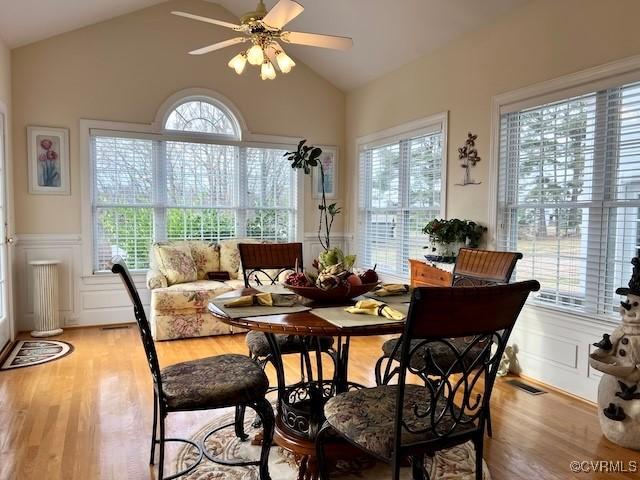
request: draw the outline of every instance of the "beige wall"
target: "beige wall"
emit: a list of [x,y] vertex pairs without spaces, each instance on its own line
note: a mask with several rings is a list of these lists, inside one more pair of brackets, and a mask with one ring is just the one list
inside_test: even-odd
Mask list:
[[7,186],[6,199],[8,206],[7,212],[9,225],[8,230],[9,236],[15,232],[14,217],[12,206],[13,202],[12,159],[12,120],[11,69],[11,52],[0,36],[0,102],[7,108],[7,127],[8,134],[6,139],[7,151],[6,168],[7,180],[6,178]]
[[[88,119],[150,123],[164,100],[177,91],[192,87],[201,87],[215,90],[230,99],[242,113],[252,133],[282,135],[307,138],[314,143],[343,147],[344,123],[344,94],[301,63],[290,74],[281,76],[275,81],[260,81],[256,67],[249,67],[240,77],[225,65],[240,48],[231,48],[199,57],[186,54],[189,50],[229,38],[231,33],[225,29],[172,16],[168,12],[177,9],[232,21],[233,17],[218,5],[198,0],[176,0],[26,46],[12,51],[14,117],[16,231],[21,234],[81,233],[79,154],[79,119]],[[28,195],[26,131],[28,125],[70,128],[71,196]],[[305,231],[312,232],[315,228],[316,203],[307,192],[305,203]],[[334,230],[341,231],[342,225],[339,219]]]
[[[348,94],[346,112],[346,140],[348,156],[347,176],[354,176],[357,163],[355,145],[358,137],[443,111],[449,111],[448,190],[447,214],[449,218],[467,218],[486,223],[488,219],[490,126],[492,97],[498,94],[618,59],[640,53],[640,36],[636,22],[640,16],[640,2],[635,0],[535,0],[497,21],[463,37],[444,48],[420,58]],[[460,182],[462,171],[456,149],[463,144],[468,130],[478,134],[478,150],[482,160],[473,171],[473,176],[482,185],[461,187],[453,184]],[[353,232],[356,224],[355,209],[350,209],[348,223]],[[355,206],[357,194],[352,187],[349,193]]]
[[11,96],[11,74],[10,55],[10,51],[2,39],[0,37],[0,101],[6,105],[10,104]]

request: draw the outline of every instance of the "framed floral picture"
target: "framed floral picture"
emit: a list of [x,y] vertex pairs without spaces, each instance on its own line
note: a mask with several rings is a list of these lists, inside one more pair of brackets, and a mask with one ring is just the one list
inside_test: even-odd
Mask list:
[[29,194],[51,194],[70,195],[69,136],[69,129],[61,128],[39,127],[27,127],[29,188]]
[[[324,179],[325,195],[327,199],[333,199],[337,197],[337,147],[321,146],[322,152],[320,159],[323,166],[325,178]],[[322,196],[321,173],[319,168],[314,168],[312,174],[313,198],[321,198]]]

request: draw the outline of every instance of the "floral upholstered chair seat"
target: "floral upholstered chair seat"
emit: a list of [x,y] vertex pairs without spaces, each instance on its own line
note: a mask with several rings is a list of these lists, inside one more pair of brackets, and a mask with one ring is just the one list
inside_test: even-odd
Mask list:
[[[163,340],[225,334],[242,331],[219,321],[208,312],[207,307],[210,300],[222,294],[244,287],[237,244],[241,242],[258,242],[253,239],[233,239],[223,241],[218,244],[204,241],[179,241],[153,244],[150,255],[150,269],[147,275],[147,286],[151,292],[151,328],[155,340]],[[215,272],[217,274],[227,274],[229,279],[221,281],[208,280],[208,275]]]
[[[393,447],[396,410],[397,385],[383,385],[373,388],[351,391],[330,399],[325,406],[325,415],[328,423],[345,437],[378,458],[389,460],[393,453]],[[430,405],[427,400],[430,394],[425,387],[417,385],[406,385],[403,420],[414,433],[410,432],[407,428],[402,428],[401,444],[405,445],[432,440],[451,429],[453,424],[451,411],[444,407],[444,402],[438,402],[436,409],[436,416],[443,412],[443,416],[437,428],[439,432],[435,433],[431,430],[431,415],[426,412]],[[468,421],[469,431],[475,426],[468,417],[462,416]],[[458,424],[456,433],[461,433],[467,429]],[[461,414],[455,405],[452,409],[456,416]]]
[[178,410],[197,409],[205,406],[209,408],[219,408],[226,407],[240,403],[250,403],[262,397],[266,394],[269,385],[268,380],[264,372],[256,363],[246,356],[234,354],[228,354],[175,364],[161,370],[161,374],[164,391],[170,407]]

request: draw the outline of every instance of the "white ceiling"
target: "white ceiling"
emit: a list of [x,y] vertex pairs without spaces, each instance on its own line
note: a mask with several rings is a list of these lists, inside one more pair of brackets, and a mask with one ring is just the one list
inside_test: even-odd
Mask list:
[[[365,83],[451,41],[458,36],[491,22],[505,13],[529,0],[298,0],[306,10],[288,25],[286,29],[353,37],[355,45],[349,53],[310,47],[287,46],[286,50],[294,57],[301,60],[335,85],[344,90],[349,90]],[[0,34],[12,48],[95,23],[162,2],[158,0],[1,0],[0,5]],[[256,0],[209,0],[220,4],[237,16],[255,8]],[[268,10],[278,0],[265,0]]]

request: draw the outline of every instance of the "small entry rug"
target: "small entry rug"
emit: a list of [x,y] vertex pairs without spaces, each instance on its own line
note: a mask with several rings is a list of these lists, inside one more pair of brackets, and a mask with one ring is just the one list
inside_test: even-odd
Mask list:
[[3,364],[0,370],[6,370],[36,365],[53,361],[69,354],[73,351],[73,346],[67,342],[50,340],[22,340],[17,342],[13,349]]
[[[475,454],[471,442],[438,453],[433,459],[426,458],[428,470],[432,480],[475,480]],[[245,418],[245,432],[250,435],[250,439],[244,442],[238,440],[232,427],[220,431],[210,437],[207,444],[208,451],[225,460],[235,461],[242,460],[255,460],[259,458],[260,447],[251,445],[251,440],[260,429],[252,428],[251,423],[255,417],[252,410],[248,409]],[[213,463],[204,458],[198,467],[182,478],[186,480],[259,480],[258,467],[231,467]],[[370,461],[358,461],[341,461],[334,472],[330,474],[332,480],[353,480],[357,479],[376,480],[391,479],[391,471],[387,465]],[[275,446],[271,450],[269,464],[270,477],[274,480],[297,480],[297,467],[293,456],[282,448]],[[199,444],[206,433],[219,426],[232,422],[234,418],[234,410],[221,410],[212,412],[212,420],[189,438]],[[178,452],[171,471],[179,471],[192,464],[195,457],[192,447],[184,446]],[[401,479],[411,479],[411,468],[402,468]],[[492,480],[485,462],[483,470],[485,480]]]

